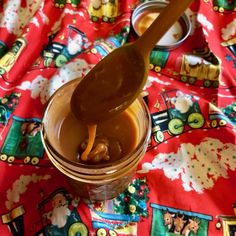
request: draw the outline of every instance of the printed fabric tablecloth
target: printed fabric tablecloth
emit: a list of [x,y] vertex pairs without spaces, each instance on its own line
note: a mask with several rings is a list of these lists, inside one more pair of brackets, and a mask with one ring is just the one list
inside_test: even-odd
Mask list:
[[0,5],[0,184],[0,236],[47,235],[78,235],[133,235],[161,235],[236,236],[236,230],[236,11],[236,0],[195,0],[186,11],[192,26],[190,35],[178,48],[168,51],[153,49],[150,59],[150,73],[144,89],[144,97],[150,111],[152,123],[152,136],[146,153],[139,165],[132,182],[124,192],[114,199],[103,202],[89,202],[76,195],[68,183],[68,179],[54,167],[46,155],[40,137],[43,112],[50,97],[59,87],[69,81],[85,75],[95,64],[115,48],[136,39],[131,23],[131,17],[134,9],[144,1],[134,0],[1,0]]

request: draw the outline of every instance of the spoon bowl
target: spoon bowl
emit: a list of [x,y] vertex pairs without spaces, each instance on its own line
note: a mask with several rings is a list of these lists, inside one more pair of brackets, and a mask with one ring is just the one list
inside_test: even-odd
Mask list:
[[167,7],[162,10],[160,14],[151,25],[137,41],[125,45],[116,49],[98,63],[82,80],[78,85],[73,93],[71,100],[71,107],[72,111],[77,118],[88,124],[95,124],[110,118],[126,109],[138,96],[142,90],[146,82],[149,70],[149,59],[150,53],[156,44],[166,32],[180,17],[185,10],[193,0],[172,0]]
[[[148,60],[144,60],[140,52],[135,47],[135,45],[130,45],[128,44],[110,53],[109,57],[105,57],[102,62],[97,64],[94,69],[92,69],[80,83],[75,90],[72,96],[71,103],[72,111],[76,114],[79,119],[91,123],[96,123],[110,117],[127,108],[139,94],[143,86],[144,86],[148,71],[146,69],[148,66]],[[123,79],[128,78],[130,79]]]

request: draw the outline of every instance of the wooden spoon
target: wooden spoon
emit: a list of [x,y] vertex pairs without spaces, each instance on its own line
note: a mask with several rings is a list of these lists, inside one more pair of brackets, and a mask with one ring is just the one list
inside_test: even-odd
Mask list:
[[130,43],[114,50],[103,59],[86,75],[78,85],[72,95],[71,102],[71,107],[72,111],[78,119],[90,124],[96,124],[115,115],[128,107],[139,95],[145,85],[149,69],[149,62],[150,52],[166,32],[180,17],[185,10],[193,0],[172,0],[161,12],[160,14],[151,25],[138,40],[133,43]]

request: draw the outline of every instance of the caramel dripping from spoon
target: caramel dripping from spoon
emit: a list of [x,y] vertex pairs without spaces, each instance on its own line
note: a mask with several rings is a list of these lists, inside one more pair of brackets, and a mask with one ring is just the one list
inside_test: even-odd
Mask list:
[[88,125],[88,134],[89,138],[88,139],[88,143],[86,147],[86,148],[81,155],[80,159],[83,161],[88,161],[88,156],[91,151],[93,147],[96,136],[96,131],[97,125]]

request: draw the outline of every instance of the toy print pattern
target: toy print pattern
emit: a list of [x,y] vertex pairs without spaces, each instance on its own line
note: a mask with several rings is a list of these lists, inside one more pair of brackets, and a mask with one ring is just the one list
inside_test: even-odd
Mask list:
[[1,160],[6,161],[10,163],[16,162],[27,164],[31,164],[36,165],[40,162],[38,161],[43,158],[44,150],[41,140],[40,133],[41,127],[41,121],[37,119],[22,119],[18,117],[12,117],[12,124],[9,131],[4,143],[3,143],[1,151]]
[[115,49],[130,41],[137,40],[130,21],[131,13],[143,0],[51,0],[47,1],[31,0],[0,1],[0,167],[1,188],[0,225],[0,234],[6,236],[35,236],[74,235],[119,236],[160,235],[208,236],[235,235],[236,229],[235,208],[231,209],[230,205],[235,206],[235,190],[236,152],[235,140],[236,122],[236,39],[235,28],[236,0],[196,0],[186,12],[192,26],[190,36],[182,45],[174,50],[164,51],[154,48],[150,54],[149,75],[142,95],[149,109],[152,126],[152,131],[147,152],[138,167],[136,175],[125,191],[115,198],[102,202],[92,202],[79,198],[66,179],[49,161],[42,144],[40,134],[44,109],[49,99],[57,89],[67,82],[82,77],[104,57]]
[[212,216],[204,215],[193,212],[183,211],[179,209],[175,209],[162,206],[157,204],[151,203],[151,206],[153,211],[152,228],[151,235],[161,234],[165,233],[169,235],[182,235],[187,236],[192,234],[195,235],[207,235],[208,229],[209,221],[212,221]]

